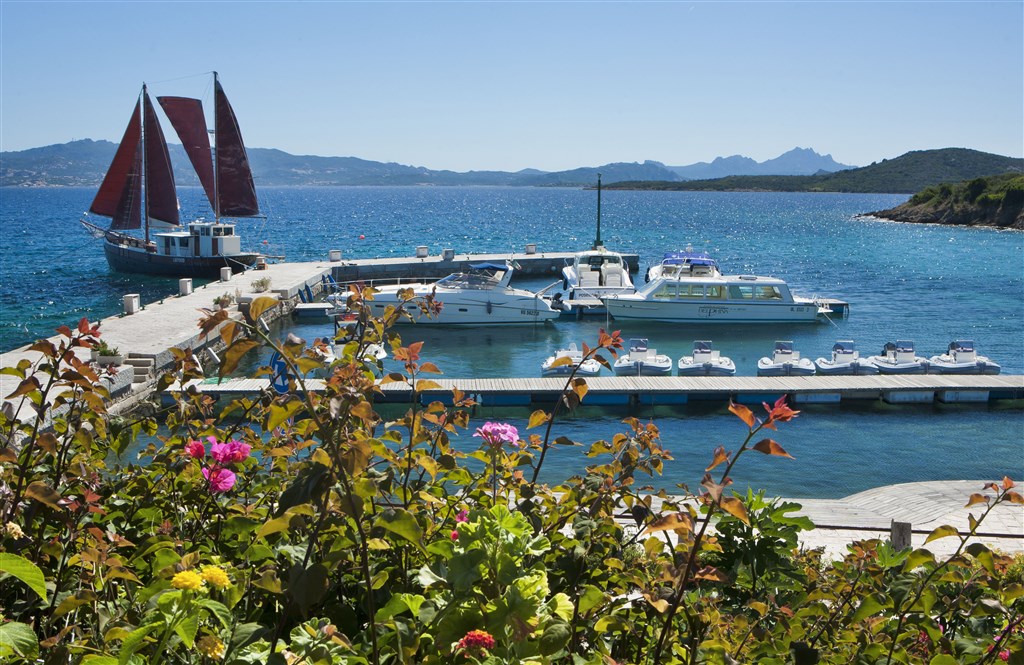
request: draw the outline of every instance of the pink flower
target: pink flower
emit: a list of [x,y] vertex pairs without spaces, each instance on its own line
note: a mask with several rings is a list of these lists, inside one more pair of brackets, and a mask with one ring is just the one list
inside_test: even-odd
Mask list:
[[1008,662],[1011,655],[1009,649],[1007,649],[999,652],[998,656],[1003,662]]
[[485,631],[479,630],[471,630],[457,643],[455,648],[459,650],[493,650],[496,644],[495,639],[490,634]]
[[518,446],[518,430],[511,424],[487,422],[482,427],[478,428],[473,436],[478,436],[484,439],[487,444],[496,447],[501,447],[505,442],[513,446]]
[[186,454],[194,459],[202,459],[206,453],[204,445],[200,442],[196,440],[191,440],[185,447]]
[[221,493],[226,492],[232,489],[236,481],[236,477],[234,473],[227,469],[218,467],[208,468],[204,467],[202,470],[203,475],[209,483],[211,493]]
[[468,511],[464,509],[456,516],[455,521],[458,523],[463,523],[468,522]]
[[453,541],[458,539],[459,535],[458,531],[454,530],[452,530],[450,536]]
[[251,449],[250,445],[235,441],[231,441],[227,443],[221,443],[213,442],[211,445],[211,456],[220,464],[229,464],[243,461],[249,456]]

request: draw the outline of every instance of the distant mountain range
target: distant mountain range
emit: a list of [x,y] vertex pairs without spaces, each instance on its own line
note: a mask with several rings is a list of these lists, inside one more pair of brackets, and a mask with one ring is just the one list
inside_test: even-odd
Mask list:
[[[527,169],[515,172],[487,171],[458,172],[365,160],[354,157],[330,157],[294,155],[275,149],[251,148],[247,151],[258,186],[363,185],[493,185],[516,186],[589,186],[595,184],[599,172],[604,183],[627,181],[652,181],[679,182],[690,179],[718,177],[722,175],[795,175],[833,172],[851,167],[837,163],[828,155],[820,155],[811,149],[796,148],[774,159],[759,163],[744,156],[718,157],[713,162],[671,167],[655,161],[639,163],[615,163],[556,172]],[[0,152],[0,186],[99,186],[118,146],[112,142],[86,139],[27,150]],[[170,151],[176,179],[180,185],[199,185],[181,145],[170,145]]]
[[913,151],[896,158],[875,163],[868,166],[835,172],[801,176],[759,175],[730,176],[712,179],[684,181],[670,181],[619,182],[609,187],[618,189],[663,190],[757,191],[883,193],[912,193],[943,183],[956,183],[977,178],[1002,174],[1024,172],[1024,159],[1007,157],[963,148],[946,148],[935,150]]
[[684,180],[697,180],[745,175],[812,175],[835,172],[856,167],[836,162],[830,154],[820,155],[812,149],[797,147],[775,158],[760,163],[748,157],[738,155],[717,158],[710,163],[702,162],[686,166],[669,166],[668,169],[678,174]]

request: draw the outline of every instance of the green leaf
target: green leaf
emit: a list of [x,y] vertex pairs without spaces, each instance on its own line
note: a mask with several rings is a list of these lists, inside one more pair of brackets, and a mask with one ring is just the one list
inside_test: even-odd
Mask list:
[[187,648],[191,649],[194,644],[199,627],[199,615],[194,613],[186,615],[175,624],[174,629],[175,633],[181,638],[183,643]]
[[82,662],[83,665],[117,665],[118,663],[117,658],[110,656],[104,656],[91,654],[86,656],[85,656]]
[[282,406],[272,404],[269,409],[269,414],[266,426],[265,431],[271,432],[279,426],[289,418],[293,417],[298,411],[302,409],[303,405],[301,400],[295,399]]
[[578,602],[580,615],[586,616],[589,611],[601,605],[605,602],[605,594],[597,587],[593,585],[586,585],[582,594],[581,594]]
[[231,612],[225,605],[217,601],[210,599],[197,599],[196,603],[207,610],[220,621],[221,625],[226,629],[230,629],[233,619]]
[[992,553],[986,545],[977,542],[967,545],[966,552],[975,558],[985,569],[991,575],[995,575],[995,563]]
[[877,594],[872,594],[863,597],[860,604],[850,620],[855,623],[873,615],[884,609],[885,605],[879,598]]
[[909,554],[904,564],[904,571],[910,571],[927,563],[934,565],[935,561],[934,555],[928,550],[922,548],[913,551]]
[[934,540],[941,538],[958,535],[958,530],[954,527],[947,525],[942,525],[933,530],[926,539],[924,545]]
[[568,644],[570,636],[570,631],[568,623],[562,622],[555,622],[548,625],[541,636],[540,641],[540,651],[542,655],[550,656],[559,652]]
[[44,603],[48,601],[44,575],[41,569],[23,557],[9,553],[0,553],[0,573],[7,573],[23,582],[42,599]]
[[929,665],[958,665],[959,661],[954,657],[948,654],[940,654],[935,656],[929,661]]
[[141,648],[147,635],[157,629],[161,625],[158,623],[153,623],[140,627],[133,631],[123,640],[120,653],[118,655],[118,665],[128,665],[132,655]]
[[407,540],[422,549],[422,529],[413,515],[404,509],[396,508],[390,508],[381,512],[375,524]]
[[39,645],[37,636],[29,625],[17,622],[12,622],[0,625],[0,657],[6,663],[9,656],[16,656],[23,659],[33,660],[38,656]]

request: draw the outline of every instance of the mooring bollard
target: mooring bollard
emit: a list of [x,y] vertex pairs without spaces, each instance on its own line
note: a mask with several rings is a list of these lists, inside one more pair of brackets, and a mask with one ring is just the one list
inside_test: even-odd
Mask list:
[[531,244],[526,244],[525,249],[525,253],[528,255],[536,254],[537,245],[533,243],[529,243]]
[[416,258],[426,258],[428,255],[428,246],[417,246],[415,252]]
[[140,307],[140,294],[126,294],[123,298],[123,308],[124,314],[129,315],[133,314],[139,311]]
[[447,248],[442,250],[442,260],[447,261],[452,261],[454,258],[454,249]]
[[912,525],[908,522],[898,522],[894,520],[891,522],[890,537],[890,541],[894,549],[898,551],[911,548]]
[[220,282],[226,282],[230,281],[232,275],[232,271],[230,267],[225,266],[220,269]]
[[179,295],[182,296],[190,295],[193,291],[193,284],[191,278],[183,278],[179,280]]
[[330,262],[341,262],[342,252],[343,251],[335,249],[329,251],[329,258]]

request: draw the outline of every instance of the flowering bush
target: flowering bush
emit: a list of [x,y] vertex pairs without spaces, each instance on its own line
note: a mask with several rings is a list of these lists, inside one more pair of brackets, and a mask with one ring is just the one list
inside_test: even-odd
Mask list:
[[[86,321],[34,346],[42,360],[3,370],[21,383],[5,398],[18,407],[0,412],[0,662],[123,664],[365,663],[580,665],[699,663],[1020,663],[1024,649],[1024,561],[991,551],[973,538],[997,505],[1024,502],[1011,479],[989,483],[965,501],[973,512],[969,533],[941,526],[928,537],[958,539],[954,556],[940,560],[926,549],[898,551],[877,539],[854,542],[840,562],[796,549],[796,532],[810,526],[760,493],[729,491],[734,466],[751,451],[794,464],[776,437],[780,427],[800,415],[782,398],[759,413],[736,403],[729,409],[747,428],[735,453],[718,446],[695,490],[655,500],[643,483],[672,461],[655,425],[628,418],[608,439],[585,445],[557,435],[558,416],[586,399],[586,381],[570,375],[558,403],[530,415],[525,437],[508,424],[489,422],[475,430],[480,449],[460,452],[451,439],[469,428],[472,399],[455,389],[446,403],[421,403],[438,368],[424,359],[422,343],[405,345],[389,326],[408,312],[394,307],[374,319],[363,306],[373,291],[356,286],[348,299],[366,326],[332,368],[323,393],[303,390],[303,376],[323,363],[299,341],[276,345],[298,390],[237,400],[221,408],[199,392],[180,392],[174,406],[155,414],[116,419],[105,412],[108,395],[96,368],[71,352],[95,344],[100,330]],[[205,332],[217,330],[227,347],[217,374],[230,373],[244,354],[270,339],[219,311],[200,323]],[[551,486],[536,481],[549,449],[580,444],[585,458],[577,475]],[[405,371],[378,377],[361,360],[367,344],[388,344]],[[374,397],[388,383],[403,383],[413,395],[408,408],[384,418]],[[182,350],[161,386],[204,376],[190,350]],[[595,347],[583,346],[587,358],[617,354],[622,338],[602,330]],[[255,321],[274,299],[255,298],[248,311]]]

